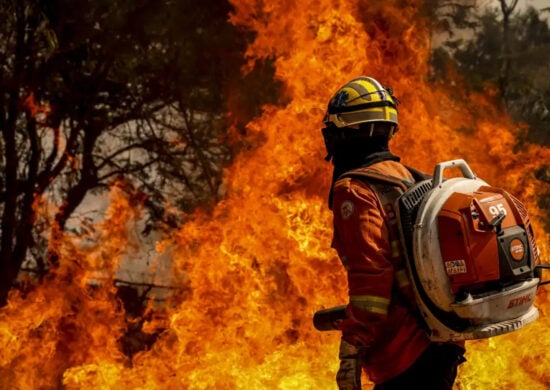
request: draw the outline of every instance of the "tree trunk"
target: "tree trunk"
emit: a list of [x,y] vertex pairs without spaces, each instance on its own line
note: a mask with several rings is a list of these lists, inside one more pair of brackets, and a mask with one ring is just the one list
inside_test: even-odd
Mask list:
[[14,251],[16,231],[17,202],[19,194],[19,187],[17,174],[18,158],[16,147],[15,133],[17,118],[19,114],[18,107],[21,84],[24,70],[25,52],[25,25],[24,11],[20,6],[16,6],[17,17],[15,50],[13,78],[13,83],[10,89],[7,105],[3,107],[5,111],[5,125],[2,130],[4,144],[5,174],[5,196],[1,221],[0,258],[0,307],[5,305],[8,293],[16,278],[23,259],[16,257]]
[[509,78],[511,63],[510,26],[509,28],[510,17],[517,4],[518,0],[513,0],[509,6],[505,0],[500,0],[500,4],[503,17],[502,26],[502,36],[501,59],[501,65],[499,75],[499,88],[502,99],[506,102],[509,83]]

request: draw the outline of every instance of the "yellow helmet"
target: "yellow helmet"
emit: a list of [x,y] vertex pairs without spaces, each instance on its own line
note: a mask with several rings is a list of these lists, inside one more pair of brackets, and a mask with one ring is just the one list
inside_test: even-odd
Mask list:
[[359,125],[363,123],[376,122],[383,122],[395,124],[392,133],[396,131],[398,123],[397,100],[393,95],[391,89],[383,87],[378,81],[371,77],[361,76],[350,81],[339,89],[329,102],[327,111],[324,121],[327,126],[334,126],[338,128],[354,128],[359,129]]

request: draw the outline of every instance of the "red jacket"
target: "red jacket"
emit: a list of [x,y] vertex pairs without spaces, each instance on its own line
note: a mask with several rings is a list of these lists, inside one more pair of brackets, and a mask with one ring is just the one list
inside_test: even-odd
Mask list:
[[[392,191],[389,185],[375,184],[363,178],[348,177],[339,180],[334,184],[332,208],[334,215],[334,231],[333,246],[337,251],[348,273],[349,303],[347,308],[348,322],[358,326],[352,327],[354,333],[358,333],[366,352],[363,367],[374,383],[382,383],[402,373],[421,355],[430,342],[413,309],[412,292],[405,270],[405,266],[395,228],[396,219],[391,203],[386,199]],[[394,161],[384,161],[365,168],[386,175],[412,180],[412,176],[404,166]]]

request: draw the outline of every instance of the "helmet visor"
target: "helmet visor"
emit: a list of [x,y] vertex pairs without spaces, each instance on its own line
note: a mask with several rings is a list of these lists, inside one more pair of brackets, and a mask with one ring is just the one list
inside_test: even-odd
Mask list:
[[383,107],[379,108],[375,108],[366,110],[346,112],[329,115],[329,120],[339,127],[350,127],[361,123],[376,122],[390,122],[398,124],[398,118],[396,109],[391,107]]

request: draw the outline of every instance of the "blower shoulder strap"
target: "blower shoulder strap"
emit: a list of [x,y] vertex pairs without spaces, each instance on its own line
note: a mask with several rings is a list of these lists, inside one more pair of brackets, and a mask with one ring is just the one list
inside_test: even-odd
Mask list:
[[432,175],[426,173],[412,167],[408,166],[405,165],[405,167],[411,174],[415,180],[415,182],[424,181],[422,180],[432,179]]
[[394,176],[381,173],[368,168],[361,168],[348,171],[341,175],[338,180],[349,177],[362,178],[368,179],[372,180],[376,182],[380,182],[394,186],[399,188],[403,192],[404,192],[413,185],[415,181],[417,181],[420,176],[415,177],[415,175],[419,175],[423,173],[414,169],[414,174],[409,167],[406,167],[411,173],[414,179],[414,180],[399,178]]

